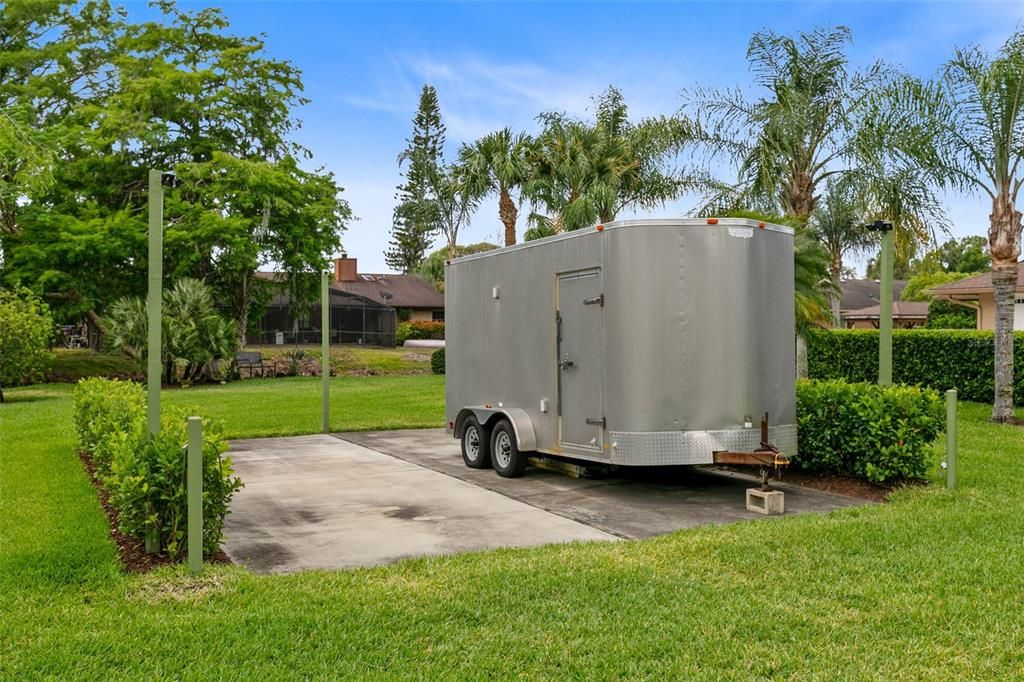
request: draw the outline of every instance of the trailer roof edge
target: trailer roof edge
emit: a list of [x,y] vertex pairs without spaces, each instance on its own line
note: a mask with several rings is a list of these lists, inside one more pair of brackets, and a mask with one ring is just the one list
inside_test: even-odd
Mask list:
[[[795,231],[790,227],[743,218],[718,218],[715,223],[709,223],[707,218],[671,218],[667,219],[637,219],[614,221],[603,224],[603,231],[642,226],[726,228],[733,227],[745,227],[756,228],[793,235]],[[499,247],[493,250],[462,256],[448,262],[449,265],[483,258],[516,250],[521,250],[558,241],[581,237],[588,234],[594,234],[598,231],[593,227],[563,233],[510,246]]]

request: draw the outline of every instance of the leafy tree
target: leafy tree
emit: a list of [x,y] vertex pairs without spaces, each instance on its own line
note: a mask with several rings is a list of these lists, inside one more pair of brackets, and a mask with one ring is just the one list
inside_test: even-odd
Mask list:
[[[177,281],[173,287],[163,292],[161,362],[164,367],[166,383],[177,383],[179,369],[183,370],[181,380],[186,383],[213,378],[215,374],[214,362],[232,360],[238,347],[238,335],[233,322],[225,319],[217,313],[211,288],[198,280],[184,278]],[[106,323],[111,345],[134,358],[144,359],[148,350],[147,328],[148,324],[146,303],[142,297],[125,297],[112,304]]]
[[929,304],[926,328],[931,329],[977,329],[977,311],[949,301],[940,299],[932,299]]
[[1016,201],[1024,176],[1024,32],[1013,33],[996,55],[987,54],[977,47],[958,50],[935,80],[926,81],[905,77],[894,80],[889,91],[896,106],[878,111],[874,125],[881,139],[899,154],[906,165],[921,169],[937,186],[983,193],[991,200],[988,240],[993,269],[992,277],[996,303],[995,392],[992,419],[997,422],[1013,422],[1013,355],[1014,301],[1021,250],[1022,216]]
[[534,226],[545,225],[555,232],[578,229],[600,222],[610,222],[624,209],[657,207],[679,196],[687,184],[667,166],[671,157],[682,148],[689,135],[688,125],[678,119],[665,117],[643,119],[635,124],[629,121],[627,107],[619,90],[610,88],[595,99],[596,110],[594,123],[573,119],[561,113],[544,113],[539,118],[544,127],[528,155],[533,171],[524,189],[532,201],[547,213],[534,212],[530,217]]
[[0,403],[4,402],[3,385],[14,385],[37,378],[49,359],[49,345],[54,329],[53,321],[48,307],[27,288],[13,289],[0,289]]
[[905,301],[929,301],[932,297],[926,292],[934,288],[969,277],[972,273],[965,273],[953,272],[949,273],[939,272],[917,274],[910,278],[901,294],[901,299]]
[[528,157],[531,141],[525,133],[513,134],[508,127],[484,136],[471,145],[463,145],[460,150],[459,157],[464,177],[473,195],[480,198],[490,194],[498,194],[499,217],[505,229],[505,246],[515,245],[516,241],[516,226],[519,200],[516,194],[530,177],[531,169]]
[[439,208],[434,189],[441,171],[445,134],[436,90],[430,85],[424,85],[420,97],[418,109],[413,121],[413,135],[407,142],[407,148],[399,157],[399,165],[407,164],[403,173],[405,181],[398,189],[392,229],[392,237],[384,256],[387,265],[404,273],[414,272],[421,263],[433,237],[440,228]]
[[987,240],[981,236],[970,236],[960,239],[951,239],[946,241],[933,252],[936,261],[943,271],[948,272],[971,273],[985,272],[991,269],[991,260],[987,248]]
[[481,242],[472,244],[456,246],[456,252],[453,257],[448,248],[439,249],[430,254],[423,262],[418,273],[424,278],[432,282],[439,291],[444,291],[445,262],[454,257],[459,257],[491,250],[498,248],[495,244],[487,242]]
[[[16,209],[20,234],[3,236],[5,281],[22,280],[46,297],[63,318],[91,315],[119,297],[145,291],[147,168],[176,171],[178,182],[165,190],[165,270],[169,280],[194,276],[214,286],[217,301],[228,306],[243,335],[251,309],[265,296],[253,274],[260,265],[271,259],[298,273],[325,268],[327,255],[336,250],[350,212],[331,174],[301,168],[310,153],[288,139],[299,123],[290,111],[302,102],[300,72],[291,64],[265,57],[261,38],[230,36],[226,19],[217,8],[186,12],[167,1],[156,3],[163,14],[160,21],[132,24],[100,2],[77,6],[51,2],[53,12],[36,14],[39,28],[29,50],[3,53],[3,59],[19,59],[26,74],[56,72],[52,82],[33,75],[25,86],[9,88],[7,96],[17,109],[31,111],[43,138],[56,140],[61,162],[53,167],[53,185],[32,195]],[[55,57],[48,52],[53,34],[67,43]],[[78,25],[81,10],[86,24],[66,35],[63,27]],[[80,72],[71,89],[59,84]]]

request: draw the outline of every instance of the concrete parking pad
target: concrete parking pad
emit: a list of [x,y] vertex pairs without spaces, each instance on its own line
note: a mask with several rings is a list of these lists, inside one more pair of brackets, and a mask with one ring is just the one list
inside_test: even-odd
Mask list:
[[[760,484],[752,477],[693,467],[652,468],[639,471],[621,470],[613,477],[601,479],[573,479],[563,474],[532,468],[520,479],[503,479],[491,470],[468,469],[463,463],[458,443],[441,429],[427,429],[335,434],[339,438],[418,464],[623,538],[644,538],[692,526],[771,518],[745,509],[745,489]],[[838,508],[866,504],[864,500],[783,484],[772,486],[785,492],[786,515],[810,512],[825,512]]]
[[325,435],[233,441],[229,453],[245,486],[236,496],[225,525],[226,551],[232,560],[259,572],[284,572],[306,569],[337,569],[386,563],[409,557],[505,547],[520,547],[562,542],[616,539],[612,534],[434,470],[337,438]]

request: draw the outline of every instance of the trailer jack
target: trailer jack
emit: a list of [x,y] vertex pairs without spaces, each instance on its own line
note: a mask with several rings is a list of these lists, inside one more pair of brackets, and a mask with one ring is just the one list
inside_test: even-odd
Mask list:
[[789,462],[787,457],[768,441],[768,412],[761,417],[760,428],[761,432],[760,447],[752,452],[717,451],[713,453],[713,463],[718,464],[749,466],[758,466],[760,470],[761,486],[761,491],[769,491],[771,488],[768,481],[772,474],[780,475],[783,467],[788,466]]

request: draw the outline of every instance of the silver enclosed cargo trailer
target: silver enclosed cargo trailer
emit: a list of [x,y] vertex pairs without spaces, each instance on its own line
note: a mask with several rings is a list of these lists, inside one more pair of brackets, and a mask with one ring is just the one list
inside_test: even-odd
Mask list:
[[716,453],[749,452],[765,448],[759,422],[769,414],[768,441],[784,453],[795,453],[797,440],[795,412],[793,231],[788,228],[739,218],[620,221],[453,260],[446,268],[446,417],[449,431],[461,441],[467,466],[492,467],[504,476],[520,475],[531,452],[624,466],[709,464],[716,461]]

